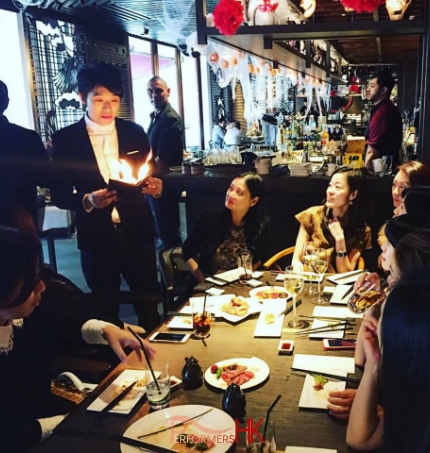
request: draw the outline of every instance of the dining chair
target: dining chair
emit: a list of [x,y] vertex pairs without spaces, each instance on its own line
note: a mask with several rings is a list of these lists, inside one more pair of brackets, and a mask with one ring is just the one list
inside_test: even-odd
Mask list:
[[[264,263],[263,266],[265,269],[269,269],[274,265],[276,266],[277,270],[282,270],[278,263],[277,262],[282,258],[289,255],[294,253],[295,249],[295,246],[291,246],[277,253]],[[365,262],[364,258],[360,255],[357,265],[357,270],[364,270],[365,268]]]

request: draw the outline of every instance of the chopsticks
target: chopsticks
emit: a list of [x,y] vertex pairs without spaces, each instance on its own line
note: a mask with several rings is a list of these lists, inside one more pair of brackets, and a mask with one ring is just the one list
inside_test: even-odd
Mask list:
[[165,428],[163,428],[153,432],[138,436],[136,436],[140,439],[155,435],[172,429],[176,427],[181,426],[188,423],[193,420],[199,418],[204,415],[212,411],[214,409],[212,408],[211,408],[200,414],[193,417],[187,419],[181,422]]
[[324,326],[317,328],[312,329],[308,329],[296,332],[295,333],[294,335],[307,335],[315,333],[322,333],[331,332],[344,331],[351,330],[355,327],[354,326],[350,326],[346,323],[340,323],[332,326],[332,327],[328,326]]
[[342,297],[342,300],[346,298],[347,295],[348,297],[350,293],[354,291],[354,285],[351,285],[351,286],[345,293]]
[[311,319],[315,319],[323,321],[329,321],[327,322],[334,321],[343,321],[349,324],[355,324],[356,321],[355,318],[351,318],[347,317],[346,318],[340,317],[332,317],[326,316],[328,317],[320,316],[313,316],[299,315],[299,317]]
[[[287,315],[293,310],[293,306],[291,305],[290,305],[277,316]],[[297,302],[296,300],[296,309],[302,302],[302,300],[300,298]]]
[[150,452],[163,453],[174,453],[177,451],[170,449],[135,439],[120,435],[109,433],[105,433],[93,431],[85,431],[74,429],[70,429],[59,427],[54,429],[53,434],[58,436],[79,438],[87,439],[104,440],[114,442],[127,444]]
[[312,371],[304,369],[295,368],[291,368],[292,372],[297,375],[304,377],[304,375],[298,373],[301,372],[314,376],[316,375],[320,375],[327,378],[336,379],[340,381],[344,381],[354,383],[359,383],[361,379],[357,378],[351,377],[327,373],[324,372]]
[[127,387],[119,394],[109,403],[96,415],[91,419],[95,422],[100,422],[105,419],[109,411],[117,405],[133,388],[138,381],[136,379],[134,382]]

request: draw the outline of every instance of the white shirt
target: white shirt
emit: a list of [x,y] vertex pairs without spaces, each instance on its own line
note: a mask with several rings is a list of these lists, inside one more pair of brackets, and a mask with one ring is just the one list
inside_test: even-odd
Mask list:
[[225,146],[237,146],[241,144],[242,137],[243,138],[247,138],[246,134],[242,132],[242,131],[235,127],[231,127],[233,128],[228,129],[224,137],[224,142]]
[[[100,125],[94,122],[85,113],[85,121],[87,130],[101,175],[107,184],[110,179],[118,179],[119,175],[119,147],[115,121],[106,126]],[[120,216],[115,206],[112,212],[112,220],[115,224],[120,222]]]

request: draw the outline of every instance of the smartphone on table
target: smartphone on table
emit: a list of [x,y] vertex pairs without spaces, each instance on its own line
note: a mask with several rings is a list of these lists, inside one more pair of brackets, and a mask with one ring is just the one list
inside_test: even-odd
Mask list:
[[348,350],[355,349],[356,345],[356,339],[323,339],[322,342],[323,346],[323,350]]
[[149,341],[154,342],[180,343],[184,343],[190,338],[190,334],[175,333],[165,332],[155,332],[149,339]]

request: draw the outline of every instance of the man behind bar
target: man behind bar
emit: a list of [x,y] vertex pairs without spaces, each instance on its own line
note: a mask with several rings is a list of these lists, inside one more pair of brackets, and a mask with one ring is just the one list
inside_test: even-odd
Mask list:
[[374,101],[375,105],[372,110],[366,134],[366,140],[367,146],[365,158],[365,166],[369,171],[373,170],[372,161],[383,156],[390,155],[393,157],[393,166],[397,166],[400,162],[400,152],[402,141],[402,121],[400,113],[396,106],[391,102],[390,97],[391,92],[394,86],[395,82],[389,71],[385,70],[376,74],[369,82],[366,91],[367,100]]

